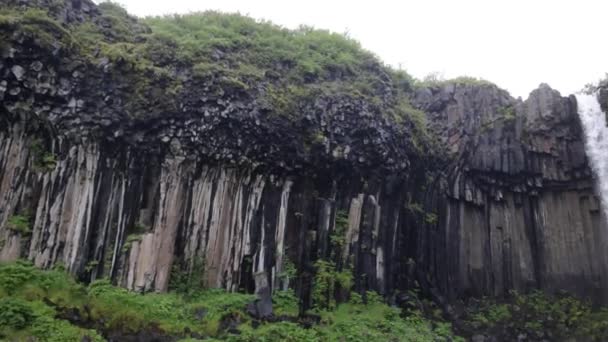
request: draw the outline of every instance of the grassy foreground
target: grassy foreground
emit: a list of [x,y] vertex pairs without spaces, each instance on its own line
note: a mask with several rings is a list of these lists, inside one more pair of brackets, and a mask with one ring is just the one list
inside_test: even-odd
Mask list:
[[[413,298],[407,311],[385,305],[379,295],[368,293],[366,304],[360,295],[352,293],[348,302],[309,312],[306,316],[298,317],[298,301],[291,290],[276,293],[273,298],[275,317],[270,321],[259,321],[246,314],[246,305],[255,298],[250,294],[230,293],[216,289],[198,289],[160,294],[153,293],[139,294],[114,286],[107,280],[99,280],[87,285],[79,283],[59,267],[44,272],[25,260],[7,264],[0,264],[0,341],[113,341],[136,340],[179,341],[434,341],[465,341],[455,334],[451,324],[442,319],[440,311],[430,302]],[[458,319],[459,333],[469,337],[478,335],[499,340],[554,341],[608,341],[608,309],[592,308],[589,304],[565,295],[550,296],[541,292],[533,292],[525,295],[514,293],[505,300],[486,299],[469,301]]]
[[221,290],[212,289],[193,291],[189,293],[137,294],[112,285],[106,280],[99,280],[87,285],[80,284],[61,269],[43,271],[23,261],[13,263],[0,265],[0,338],[9,341],[81,341],[85,338],[91,341],[120,340],[133,337],[191,341],[206,340],[253,341],[433,341],[458,340],[452,332],[450,324],[428,320],[415,313],[405,315],[398,309],[390,307],[377,299],[369,300],[367,304],[362,303],[359,296],[353,296],[351,302],[338,305],[335,310],[322,310],[313,313],[317,320],[306,323],[296,317],[298,310],[297,300],[291,291],[281,292],[274,297],[274,308],[279,318],[274,322],[258,322],[245,313],[246,304],[254,298],[251,294],[227,293]]

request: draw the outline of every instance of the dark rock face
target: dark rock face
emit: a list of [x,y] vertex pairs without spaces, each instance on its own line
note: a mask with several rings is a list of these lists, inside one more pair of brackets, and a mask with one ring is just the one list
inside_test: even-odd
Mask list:
[[435,284],[451,298],[473,295],[501,296],[511,289],[522,291],[538,287],[549,291],[564,290],[600,301],[606,301],[606,219],[602,214],[585,154],[583,136],[573,97],[565,98],[547,86],[542,84],[525,102],[515,101],[504,92],[490,86],[460,86],[421,90],[417,97],[420,106],[426,109],[449,143],[456,158],[442,187],[443,195],[435,195],[434,201],[440,208],[439,223],[419,240],[419,266],[436,277]]
[[599,92],[598,92],[600,104],[602,109],[605,113],[608,113],[608,84],[605,84],[599,88]]
[[[408,277],[398,271],[407,253],[405,233],[411,231],[416,220],[404,209],[404,203],[415,197],[426,177],[423,157],[413,154],[408,129],[382,117],[365,102],[346,96],[320,96],[302,106],[299,118],[269,117],[255,95],[260,89],[243,92],[221,89],[222,97],[216,91],[219,86],[208,79],[204,85],[193,80],[177,114],[172,104],[159,103],[160,94],[146,93],[152,113],[144,119],[127,116],[133,105],[130,80],[119,72],[110,73],[108,64],[91,65],[67,55],[60,57],[49,54],[30,41],[17,39],[0,65],[2,107],[0,121],[0,260],[28,258],[41,268],[63,263],[69,271],[87,281],[109,275],[116,283],[137,291],[167,291],[173,264],[190,273],[204,260],[206,284],[210,286],[264,292],[258,310],[261,317],[269,315],[269,292],[286,286],[282,268],[290,261],[296,264],[301,274],[294,284],[305,298],[311,286],[314,259],[334,255],[341,268],[351,268],[358,274],[356,287],[389,293]],[[349,223],[345,232],[348,245],[338,251],[329,244],[337,212],[345,213]],[[19,232],[10,227],[12,216],[27,216],[31,226],[28,232]]]
[[[28,40],[16,37],[17,44],[3,47],[0,71],[0,260],[27,258],[42,268],[60,263],[85,281],[107,276],[120,285],[138,291],[167,291],[172,270],[178,266],[183,272],[201,272],[197,265],[204,263],[204,276],[207,286],[254,292],[261,298],[251,307],[260,318],[271,315],[270,292],[294,285],[305,306],[309,305],[315,259],[331,258],[339,269],[351,269],[357,291],[372,289],[391,298],[418,283],[433,296],[450,301],[460,297],[485,295],[500,296],[512,289],[568,290],[599,302],[606,301],[606,218],[602,217],[587,161],[574,98],[565,98],[547,86],[541,86],[523,103],[492,85],[453,84],[417,90],[413,102],[426,113],[430,128],[449,149],[449,164],[437,155],[417,155],[410,129],[385,118],[366,102],[349,96],[321,95],[301,104],[298,118],[273,117],[259,95],[266,90],[262,86],[246,91],[224,87],[211,79],[196,79],[178,69],[175,74],[188,80],[180,101],[163,101],[171,89],[161,81],[141,92],[118,66],[100,57],[98,65],[39,49]],[[93,4],[73,0],[62,21],[82,21],[96,13]],[[18,231],[9,223],[14,215],[29,217],[31,231]],[[290,261],[298,270],[297,280],[285,277],[284,271]],[[142,111],[142,102],[151,114],[141,119],[128,114]],[[339,233],[343,242],[338,245],[331,238]],[[345,219],[344,227],[338,227],[337,216]]]
[[[351,96],[322,94],[301,104],[297,118],[272,116],[259,94],[267,90],[261,86],[246,90],[227,87],[213,78],[198,78],[177,69],[176,76],[185,78],[182,96],[163,96],[172,90],[160,80],[147,87],[135,87],[136,76],[119,64],[102,58],[94,65],[65,49],[52,53],[16,31],[4,45],[0,69],[0,241],[0,260],[28,258],[41,268],[63,263],[69,271],[87,281],[106,275],[122,286],[139,291],[167,291],[174,264],[185,272],[201,272],[197,265],[203,264],[206,285],[234,290],[243,289],[260,294],[257,310],[260,317],[270,315],[269,293],[292,282],[307,304],[316,258],[333,256],[339,268],[350,268],[357,274],[355,287],[389,293],[410,276],[399,271],[411,250],[407,245],[417,219],[403,205],[420,193],[426,177],[426,167],[438,158],[414,153],[410,126],[397,124],[362,99]],[[338,249],[330,243],[337,213],[347,217],[348,223],[343,232],[347,245]],[[83,12],[84,1],[78,8],[66,8],[69,17],[56,16],[63,22],[85,20],[96,11]],[[15,231],[10,222],[15,215],[29,219],[29,231]],[[298,266],[299,279],[285,279],[283,269],[290,262]],[[131,115],[147,110],[145,118]]]

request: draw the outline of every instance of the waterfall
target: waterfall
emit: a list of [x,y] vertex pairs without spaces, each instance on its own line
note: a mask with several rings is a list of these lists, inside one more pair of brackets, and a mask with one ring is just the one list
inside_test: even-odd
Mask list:
[[608,128],[606,114],[602,111],[596,94],[576,94],[579,115],[585,132],[586,152],[592,168],[598,179],[598,185],[604,212],[608,218]]

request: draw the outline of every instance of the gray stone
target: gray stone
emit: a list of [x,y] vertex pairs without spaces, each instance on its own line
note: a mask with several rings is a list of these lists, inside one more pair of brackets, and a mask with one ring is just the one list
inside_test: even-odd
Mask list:
[[21,88],[15,86],[15,87],[10,88],[9,93],[9,94],[13,96],[17,96],[21,92]]
[[42,70],[43,66],[42,62],[39,61],[35,61],[30,64],[30,69],[36,72],[40,72]]
[[14,65],[11,69],[11,70],[13,74],[17,80],[22,80],[24,75],[25,75],[26,71],[24,68],[18,65]]
[[471,342],[484,342],[486,341],[486,337],[485,336],[480,334],[477,334],[473,336],[472,335]]

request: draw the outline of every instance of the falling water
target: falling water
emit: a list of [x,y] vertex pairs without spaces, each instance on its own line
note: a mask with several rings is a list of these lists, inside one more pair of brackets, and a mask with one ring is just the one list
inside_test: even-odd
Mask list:
[[578,113],[581,119],[586,138],[586,151],[591,163],[592,168],[598,179],[599,190],[605,215],[608,217],[608,128],[606,115],[602,110],[595,94],[577,94],[576,96],[578,107]]

